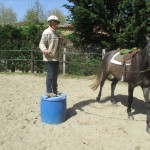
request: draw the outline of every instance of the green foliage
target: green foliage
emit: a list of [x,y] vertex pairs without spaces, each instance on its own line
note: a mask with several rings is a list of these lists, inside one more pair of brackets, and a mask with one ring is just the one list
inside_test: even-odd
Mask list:
[[7,69],[4,61],[0,61],[0,72],[5,71],[7,70],[5,69]]
[[100,56],[92,55],[88,55],[90,56],[86,55],[82,54],[83,55],[75,55],[75,54],[71,56],[67,56],[67,61],[66,59],[67,64],[67,68],[66,72],[70,74],[78,75],[82,75],[87,76],[97,73],[95,71],[96,69],[94,68],[97,68],[99,66],[101,58]]
[[17,22],[17,20],[16,13],[11,9],[13,8],[9,8],[5,7],[1,2],[0,5],[0,25],[12,24]]
[[[6,59],[1,61],[0,70],[1,71],[7,70],[11,70],[11,72],[15,72],[17,70],[24,72],[29,72],[31,69],[31,51],[28,50],[33,50],[34,56],[34,70],[38,73],[43,73],[45,70],[45,65],[42,60],[42,54],[38,47],[39,47],[39,43],[42,33],[45,28],[44,24],[40,24],[36,25],[31,24],[27,26],[12,26],[10,25],[0,26],[0,34],[1,32],[0,41],[0,59]],[[83,55],[84,56],[76,55],[73,56],[67,55],[67,60],[69,63],[67,64],[66,71],[67,73],[81,75],[89,75],[93,74],[100,61],[99,56],[92,56],[94,57]],[[85,50],[79,49],[80,47],[78,45],[78,49],[77,47],[74,48],[79,50],[74,51],[82,52]],[[66,35],[64,39],[69,40],[69,35]],[[62,73],[62,68],[60,64],[60,70]],[[76,37],[71,35],[73,40],[74,39]],[[75,39],[79,40],[78,37]],[[1,51],[3,50],[9,50],[5,51]],[[91,48],[93,49],[93,45]],[[12,50],[14,51],[9,51],[10,50]],[[18,51],[15,50],[20,50]]]
[[69,5],[64,5],[71,13],[70,17],[69,18],[70,21],[73,25],[75,27],[76,33],[81,40],[81,45],[82,43],[87,44],[92,43],[96,43],[100,44],[102,48],[106,48],[110,50],[118,47],[119,46],[126,48],[130,48],[135,46],[139,47],[143,47],[144,46],[146,41],[145,38],[146,35],[149,35],[150,31],[149,23],[150,19],[150,2],[147,0],[111,0],[113,1],[107,0],[100,0],[96,1],[86,0],[68,0],[68,1],[73,4]]
[[48,16],[52,15],[56,15],[59,19],[61,25],[67,24],[66,23],[66,17],[60,9],[56,8],[54,8],[54,9],[49,11],[48,14]]
[[62,25],[66,23],[66,17],[60,9],[56,8],[53,9],[46,12],[42,7],[41,2],[40,4],[39,0],[36,0],[34,4],[35,5],[33,5],[29,8],[28,8],[24,17],[23,20],[26,24],[32,24],[45,23],[47,22],[47,18],[51,15],[56,15],[59,19],[59,20]]
[[42,6],[39,1],[40,0],[36,0],[34,4],[34,5],[27,9],[26,13],[24,17],[24,20],[23,21],[29,24],[34,24],[37,23],[35,24],[43,22],[46,20],[46,17],[43,10]]
[[[27,51],[30,50],[39,50],[39,52],[35,53],[35,57],[34,59],[38,60],[42,60],[42,55],[38,47],[41,35],[45,27],[43,24],[34,25],[30,24],[29,26],[25,26],[23,27],[7,25],[3,26],[0,26],[0,34],[1,32],[0,39],[0,58],[2,59],[9,60],[9,61],[3,61],[3,65],[1,66],[6,66],[5,69],[9,69],[13,72],[16,70],[20,70],[23,72],[27,72],[30,70],[31,64],[31,60],[30,62],[31,56],[31,51]],[[1,51],[2,50],[15,50],[13,51]],[[37,65],[41,66],[42,63],[38,63]],[[36,70],[38,70],[38,67],[36,67]],[[19,51],[14,51],[16,50],[21,50]],[[13,60],[10,61],[10,59],[11,59]]]
[[74,46],[77,46],[81,44],[82,42],[82,41],[80,37],[77,33],[71,33],[73,34],[69,34],[65,36],[65,40],[68,40],[72,42],[73,44],[74,42]]
[[[34,64],[34,70],[38,73],[43,73],[45,70],[45,65],[43,61],[42,60],[42,54],[38,47],[39,47],[39,44],[42,33],[45,28],[44,24],[40,24],[36,25],[31,24],[27,26],[12,26],[10,25],[0,26],[0,34],[1,32],[0,41],[0,59],[4,59],[6,60],[1,60],[0,65],[0,71],[9,70],[11,70],[11,72],[15,72],[17,70],[24,72],[29,72],[31,69],[31,51],[28,50],[32,50],[32,51],[34,58],[33,62]],[[66,35],[65,38],[68,42],[71,36],[72,40],[74,40],[78,41],[78,44],[74,47],[67,47],[67,51],[72,50],[72,52],[83,52],[82,55],[78,54],[79,55],[73,54],[75,55],[67,55],[66,60],[67,61],[66,72],[70,74],[81,75],[91,75],[95,73],[95,68],[97,68],[100,62],[100,60],[101,56],[96,54],[92,55],[84,54],[86,48],[91,49],[93,49],[93,51],[98,52],[96,46],[92,45],[83,49],[84,48],[77,45],[80,43],[80,39],[74,35]],[[60,64],[60,70],[62,73],[62,67]]]

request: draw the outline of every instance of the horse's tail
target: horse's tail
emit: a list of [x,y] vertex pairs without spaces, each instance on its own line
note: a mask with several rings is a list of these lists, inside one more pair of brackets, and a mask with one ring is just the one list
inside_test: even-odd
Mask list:
[[90,86],[92,90],[93,88],[94,92],[98,87],[99,86],[103,76],[103,72],[102,67],[98,72],[96,76],[94,77],[95,79],[94,83],[91,85]]

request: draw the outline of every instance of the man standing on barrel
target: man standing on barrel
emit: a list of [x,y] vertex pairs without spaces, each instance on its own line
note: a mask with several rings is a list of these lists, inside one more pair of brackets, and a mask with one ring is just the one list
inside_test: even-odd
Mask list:
[[40,39],[39,47],[43,53],[43,61],[45,62],[46,66],[47,75],[46,80],[46,91],[47,95],[51,97],[59,94],[58,89],[58,83],[57,83],[59,68],[59,53],[62,48],[62,42],[64,39],[62,35],[61,36],[57,29],[59,28],[60,21],[59,20],[57,16],[52,15],[47,19],[49,26],[47,29],[46,28],[42,34],[41,41]]

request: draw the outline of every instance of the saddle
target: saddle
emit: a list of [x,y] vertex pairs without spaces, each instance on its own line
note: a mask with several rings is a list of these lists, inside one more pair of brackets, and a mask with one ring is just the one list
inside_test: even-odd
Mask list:
[[122,49],[120,50],[120,54],[115,56],[114,59],[120,62],[122,62],[122,65],[128,63],[128,64],[131,63],[131,59],[132,59],[135,54],[136,56],[136,54],[138,50],[137,48],[133,48],[131,49]]
[[[138,50],[137,48],[133,48],[131,49],[122,49],[117,53],[115,54],[111,60],[111,63],[120,64],[118,65],[123,65],[123,73],[121,79],[121,81],[124,81],[125,79],[126,65],[130,65],[131,63],[132,58],[135,56]],[[118,62],[120,63],[117,63]]]

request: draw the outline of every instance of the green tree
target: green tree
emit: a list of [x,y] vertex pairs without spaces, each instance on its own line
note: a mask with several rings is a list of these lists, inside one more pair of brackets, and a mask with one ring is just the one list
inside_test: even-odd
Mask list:
[[18,21],[17,20],[16,13],[12,10],[14,9],[10,8],[5,7],[1,2],[0,4],[0,24],[3,25],[8,24],[12,24]]
[[33,23],[40,23],[45,21],[46,19],[46,17],[43,10],[42,6],[39,1],[40,0],[36,0],[33,6],[32,6],[28,9],[27,10],[23,20],[24,22],[32,24]]
[[48,16],[52,15],[56,15],[59,19],[60,20],[60,24],[63,24],[61,25],[66,24],[66,17],[60,9],[56,8],[55,9],[48,11]]
[[73,5],[64,5],[71,13],[69,19],[75,28],[76,30],[76,36],[80,37],[80,42],[85,43],[98,43],[103,47],[110,49],[115,48],[118,46],[127,47],[131,48],[129,47],[137,46],[142,47],[145,43],[145,35],[149,34],[149,25],[150,8],[150,4],[149,0],[110,0],[96,0],[98,1],[90,0],[67,0]]

